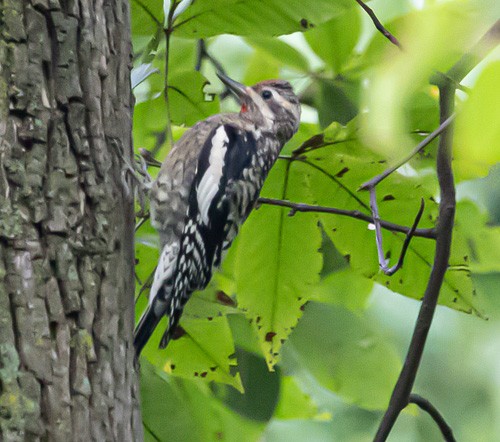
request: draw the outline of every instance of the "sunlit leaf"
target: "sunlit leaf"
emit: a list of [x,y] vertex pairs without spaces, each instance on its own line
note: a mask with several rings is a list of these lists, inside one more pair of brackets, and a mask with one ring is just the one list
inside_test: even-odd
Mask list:
[[[258,331],[261,347],[269,367],[272,368],[277,362],[281,345],[288,336],[302,314],[301,308],[310,297],[311,286],[318,282],[321,268],[321,255],[317,252],[321,242],[321,235],[313,217],[287,217],[287,211],[279,208],[263,206],[249,217],[240,234],[237,260],[236,275],[238,305],[244,309]],[[281,198],[300,199],[309,191],[308,175],[300,165],[294,165],[288,172],[286,163],[278,162],[267,180],[263,194]]]
[[204,88],[208,82],[199,72],[193,71],[186,71],[184,72],[178,72],[171,76],[169,82],[169,96],[171,116],[171,122],[178,124],[185,124],[190,126],[201,120],[206,118],[212,114],[216,113],[219,109],[218,97],[205,94]]
[[401,364],[395,350],[373,331],[365,320],[344,309],[322,304],[310,303],[306,309],[306,313],[285,346],[282,364],[287,372],[294,373],[298,370],[305,369],[325,387],[344,397],[347,401],[368,409],[383,409],[387,404],[394,384],[397,378]]
[[343,67],[350,57],[355,46],[359,38],[361,27],[360,11],[359,8],[353,7],[344,11],[341,15],[327,22],[308,31],[304,34],[306,39],[311,47],[319,57],[321,57],[335,73],[340,73]]
[[224,33],[240,35],[259,35],[276,36],[309,29],[334,17],[353,4],[348,0],[317,0],[308,4],[306,9],[302,0],[271,0],[264,2],[257,0],[213,0],[196,2],[175,22],[175,32],[181,35],[196,38],[202,38]]
[[500,162],[500,90],[498,86],[500,75],[500,60],[488,65],[480,76],[459,113],[457,118],[454,147],[456,170],[462,178],[469,178],[481,176],[486,176],[491,166]]

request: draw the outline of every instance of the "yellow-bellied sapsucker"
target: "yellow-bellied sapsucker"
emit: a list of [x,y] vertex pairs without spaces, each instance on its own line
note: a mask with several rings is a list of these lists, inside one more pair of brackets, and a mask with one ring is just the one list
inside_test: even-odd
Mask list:
[[220,265],[223,252],[230,246],[240,227],[253,208],[268,172],[276,160],[282,147],[298,129],[300,117],[300,104],[289,83],[282,80],[263,81],[251,87],[247,87],[223,75],[218,76],[241,103],[241,113],[218,114],[198,123],[185,133],[172,149],[163,164],[151,191],[151,222],[159,232],[162,250],[150,292],[149,305],[136,327],[134,343],[138,356],[162,317],[167,315],[170,323],[160,342],[161,349],[167,345],[178,323],[184,307],[193,291],[205,288],[211,278],[213,266]]

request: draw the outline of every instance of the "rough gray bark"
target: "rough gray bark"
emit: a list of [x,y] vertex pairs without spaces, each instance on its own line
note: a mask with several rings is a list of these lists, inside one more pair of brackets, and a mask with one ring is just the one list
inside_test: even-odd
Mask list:
[[131,162],[131,117],[132,101],[129,80],[131,54],[128,0],[0,0],[0,441],[42,440],[59,441],[142,441],[142,428],[138,404],[138,383],[133,364],[134,351],[132,343],[134,281],[133,276],[133,202],[122,174],[124,158]]

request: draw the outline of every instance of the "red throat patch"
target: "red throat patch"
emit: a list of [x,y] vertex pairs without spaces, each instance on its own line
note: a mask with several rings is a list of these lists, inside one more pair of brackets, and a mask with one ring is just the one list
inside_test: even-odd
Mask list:
[[247,106],[245,105],[247,104],[243,104],[241,107],[241,108],[240,112],[243,113],[247,112],[248,110]]

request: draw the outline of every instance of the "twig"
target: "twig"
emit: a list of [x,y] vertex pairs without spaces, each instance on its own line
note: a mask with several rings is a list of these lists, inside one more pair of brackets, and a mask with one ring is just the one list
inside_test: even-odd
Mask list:
[[[291,209],[290,214],[292,215],[298,212],[303,212],[324,213],[350,217],[356,219],[371,223],[375,222],[372,217],[359,211],[355,210],[352,211],[343,209],[298,203],[275,199],[261,197],[258,200],[258,204],[263,204],[289,208]],[[380,220],[380,226],[385,229],[391,231],[404,233],[408,235],[412,229],[407,227],[382,220]],[[435,234],[434,229],[415,229],[412,235],[424,238],[435,239]]]
[[422,216],[425,207],[423,198],[421,204],[419,210],[411,228],[407,232],[398,261],[393,267],[388,267],[388,261],[384,256],[381,226],[381,220],[379,214],[376,196],[376,188],[374,187],[370,189],[370,203],[376,234],[376,242],[380,269],[387,275],[390,276],[397,272],[403,265],[405,256],[412,238],[415,234],[415,232]]
[[409,398],[409,403],[413,403],[423,410],[427,412],[438,426],[446,442],[456,442],[453,432],[451,428],[436,408],[426,399],[416,394],[411,394]]
[[[449,260],[456,202],[455,197],[455,188],[451,164],[452,136],[452,126],[449,126],[441,135],[438,149],[437,162],[437,171],[441,197],[439,208],[439,215],[436,230],[437,235],[434,261],[431,273],[422,302],[405,362],[392,394],[388,407],[376,434],[374,441],[381,442],[386,440],[400,413],[407,404],[412,390],[434,314],[440,291],[448,265]],[[439,85],[440,95],[440,121],[445,122],[453,112],[455,89],[453,83]]]
[[456,114],[452,114],[452,115],[439,125],[439,127],[430,134],[415,147],[410,154],[400,161],[396,164],[390,167],[380,174],[368,181],[364,183],[360,186],[359,190],[369,190],[377,185],[400,167],[408,162],[412,158],[421,151],[428,145],[438,136],[450,125],[454,118]]
[[355,0],[366,12],[372,20],[377,30],[383,34],[388,40],[399,48],[402,49],[401,45],[397,38],[390,33],[382,24],[376,16],[373,10],[369,7],[361,0]]

